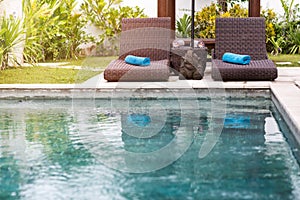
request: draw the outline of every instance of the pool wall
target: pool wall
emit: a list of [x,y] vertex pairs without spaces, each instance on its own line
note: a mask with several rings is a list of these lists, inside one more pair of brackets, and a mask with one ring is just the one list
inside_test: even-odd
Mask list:
[[[300,111],[297,111],[297,109],[298,108],[294,108],[295,104],[291,102],[291,98],[294,98],[288,95],[280,94],[279,94],[276,88],[271,88],[271,99],[272,101],[275,105],[278,110],[284,118],[285,121],[289,128],[293,134],[294,138],[300,146],[300,124],[297,122],[297,118],[296,114]],[[299,99],[296,98],[296,101],[299,102]],[[297,107],[297,103],[296,106]]]
[[199,89],[187,88],[125,88],[80,88],[74,88],[74,85],[62,86],[58,85],[53,88],[53,85],[38,87],[29,87],[25,85],[21,87],[0,88],[0,100],[14,100],[16,99],[21,100],[42,99],[40,100],[57,99],[98,99],[129,98],[140,98],[163,99],[173,99],[178,97],[183,99],[195,98],[200,99],[223,98],[268,98],[272,100],[281,114],[283,115],[285,120],[292,132],[298,144],[300,144],[300,124],[297,120],[297,116],[294,116],[296,111],[289,107],[288,102],[285,98],[287,96],[281,91],[277,91],[276,87],[272,87],[268,88],[264,87],[252,89],[248,88],[247,89],[235,88],[237,89],[229,88],[203,88]]

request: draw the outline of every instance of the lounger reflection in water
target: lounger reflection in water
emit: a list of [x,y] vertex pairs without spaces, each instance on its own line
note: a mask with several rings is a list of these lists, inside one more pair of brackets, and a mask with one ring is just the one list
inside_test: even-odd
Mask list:
[[265,129],[265,134],[264,136],[266,144],[268,142],[280,142],[285,141],[285,139],[281,132],[277,123],[275,119],[276,118],[270,117],[266,117],[265,120],[264,131]]
[[[172,141],[175,137],[174,132],[176,132],[173,127],[175,122],[170,122],[167,120],[158,120],[158,118],[154,116],[148,115],[144,113],[133,113],[129,114],[123,114],[121,118],[122,126],[122,139],[125,145],[125,149],[131,152],[135,152],[144,153],[153,151],[158,150],[166,145]],[[180,123],[180,121],[177,122]]]

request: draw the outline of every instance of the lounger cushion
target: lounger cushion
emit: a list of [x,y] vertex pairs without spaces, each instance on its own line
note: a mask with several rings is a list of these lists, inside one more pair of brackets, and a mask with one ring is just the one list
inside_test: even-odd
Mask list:
[[216,59],[212,59],[212,78],[215,80],[231,81],[238,80],[242,81],[245,80],[273,80],[277,78],[277,70],[275,65],[272,61],[268,59],[262,60],[251,60],[250,64],[245,67],[244,65],[240,65],[229,63],[223,62],[222,60]]
[[169,69],[169,62],[166,58],[165,60],[151,61],[150,65],[146,67],[142,67],[129,64],[125,63],[125,61],[121,59],[118,59],[113,61],[109,64],[104,72],[104,78],[108,81],[114,82],[119,81],[167,81],[169,77],[170,72]]

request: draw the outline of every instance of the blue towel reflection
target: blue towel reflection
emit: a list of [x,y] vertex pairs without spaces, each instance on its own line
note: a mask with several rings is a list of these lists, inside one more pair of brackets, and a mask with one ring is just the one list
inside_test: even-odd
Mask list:
[[148,115],[144,114],[130,114],[129,116],[128,114],[127,121],[129,122],[140,127],[144,127],[148,125],[151,121],[151,119]]
[[224,53],[222,57],[222,59],[224,62],[228,62],[230,63],[246,65],[250,63],[251,59],[252,58],[248,55],[243,55],[231,53]]
[[227,128],[246,128],[250,127],[251,123],[250,122],[250,118],[249,116],[239,115],[234,115],[230,114],[232,115],[226,115],[224,122],[224,127]]

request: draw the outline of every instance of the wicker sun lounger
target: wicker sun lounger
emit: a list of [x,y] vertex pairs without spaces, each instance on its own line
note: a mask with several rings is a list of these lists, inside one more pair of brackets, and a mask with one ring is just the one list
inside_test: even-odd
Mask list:
[[[233,81],[262,80],[273,80],[277,78],[277,69],[274,63],[267,58],[265,29],[265,22],[264,18],[258,17],[252,17],[248,18],[216,18],[216,33],[215,48],[212,54],[212,77],[214,80]],[[223,62],[222,57],[225,52],[229,52],[238,54],[251,55],[251,61],[249,65],[241,65]]]
[[[170,43],[171,33],[171,19],[168,17],[161,17],[157,18],[142,18],[122,19],[122,30],[120,42],[120,51],[119,58],[111,62],[104,71],[104,78],[108,81],[167,81],[170,73],[169,66]],[[149,66],[144,67],[127,64],[124,60],[127,55],[131,55],[145,57],[150,57],[151,61]]]

